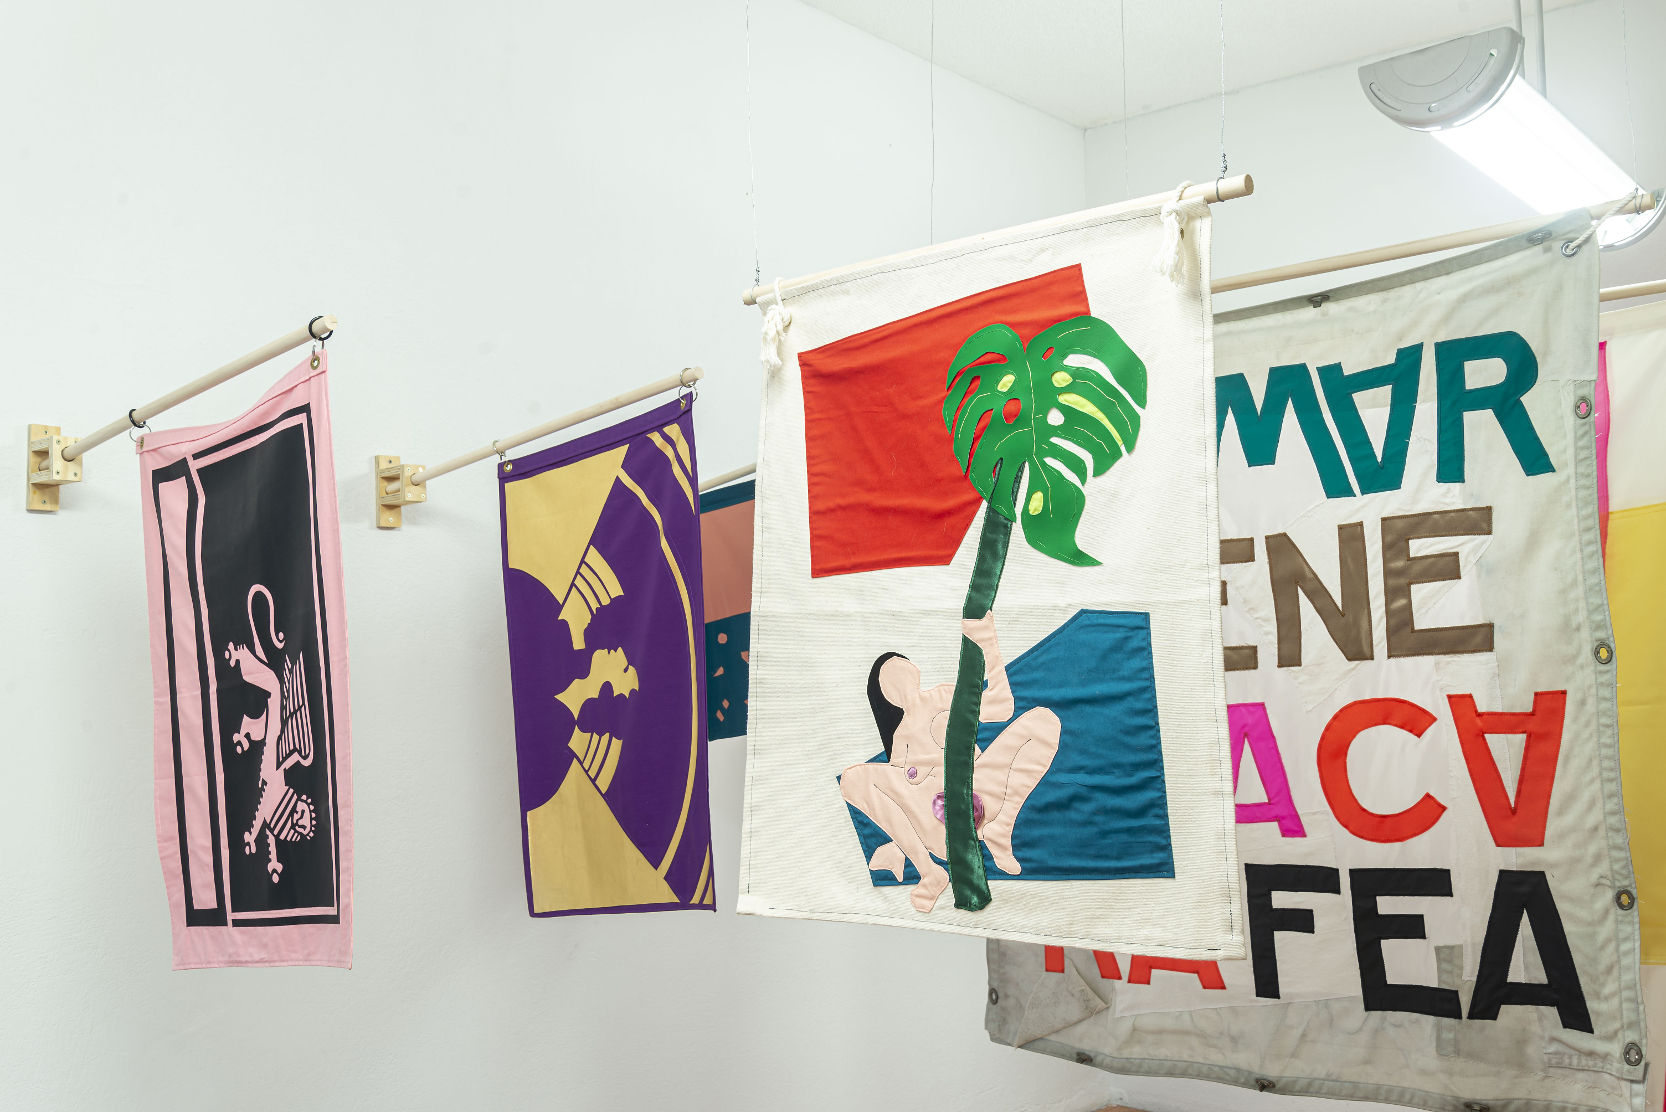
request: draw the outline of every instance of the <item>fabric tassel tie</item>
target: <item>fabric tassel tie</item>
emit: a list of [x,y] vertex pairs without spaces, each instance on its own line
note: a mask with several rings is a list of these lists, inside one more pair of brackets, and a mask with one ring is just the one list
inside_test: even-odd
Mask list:
[[778,277],[774,284],[775,304],[766,310],[761,331],[760,359],[769,371],[780,371],[785,364],[780,349],[792,320],[790,311],[785,310]]
[[1186,190],[1194,184],[1186,180],[1179,185],[1173,199],[1163,204],[1160,211],[1163,230],[1163,239],[1157,255],[1152,260],[1152,270],[1179,285],[1183,279],[1185,270],[1184,237],[1186,228],[1192,214],[1184,205],[1182,199]]

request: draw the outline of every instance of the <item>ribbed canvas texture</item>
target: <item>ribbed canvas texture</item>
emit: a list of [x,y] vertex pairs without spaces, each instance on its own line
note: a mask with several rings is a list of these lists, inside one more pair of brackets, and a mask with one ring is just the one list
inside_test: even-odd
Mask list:
[[[1208,262],[1210,225],[1206,207],[1196,203],[1185,235],[1185,281],[1175,285],[1150,269],[1163,234],[1157,209],[1098,211],[1071,223],[1013,232],[839,275],[789,292],[784,370],[766,373],[757,488],[748,759],[738,911],[744,913],[869,923],[1083,947],[1132,947],[1157,956],[1228,958],[1243,955],[1221,654]],[[997,287],[1079,265],[1091,313],[1112,325],[1148,368],[1149,397],[1136,450],[1086,485],[1087,503],[1076,541],[1102,565],[1072,568],[1033,549],[1016,526],[994,610],[1002,655],[1009,665],[1083,610],[1148,614],[1173,877],[1045,881],[993,877],[991,905],[979,912],[956,911],[949,891],[925,914],[910,906],[910,886],[876,882],[836,777],[881,752],[865,684],[879,652],[901,651],[919,667],[924,684],[953,683],[960,643],[960,619],[984,511],[980,509],[950,563],[812,577],[803,353]],[[892,463],[877,457],[848,474],[853,495]],[[948,362],[923,370],[943,384]],[[909,531],[910,520],[894,520],[889,529]],[[1059,752],[1073,743],[1067,727]]]

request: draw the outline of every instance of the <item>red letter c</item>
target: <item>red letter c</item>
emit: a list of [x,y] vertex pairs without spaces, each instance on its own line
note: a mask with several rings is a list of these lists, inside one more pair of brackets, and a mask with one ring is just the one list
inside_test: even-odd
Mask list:
[[1427,792],[1409,808],[1394,814],[1381,814],[1368,810],[1359,803],[1348,777],[1347,760],[1350,747],[1360,733],[1374,726],[1389,725],[1420,738],[1438,719],[1416,703],[1394,698],[1377,698],[1354,701],[1337,712],[1324,729],[1318,746],[1317,761],[1321,785],[1333,815],[1346,829],[1359,838],[1378,843],[1405,842],[1431,829],[1447,808]]

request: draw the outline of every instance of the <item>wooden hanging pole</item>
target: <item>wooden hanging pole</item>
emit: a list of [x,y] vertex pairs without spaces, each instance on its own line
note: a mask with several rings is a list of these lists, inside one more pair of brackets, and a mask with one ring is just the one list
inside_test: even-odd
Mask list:
[[1666,293],[1666,280],[1653,281],[1606,288],[1599,291],[1599,301],[1604,302]]
[[[377,526],[386,530],[402,526],[402,509],[407,505],[426,501],[428,483],[433,479],[493,456],[499,457],[519,446],[673,389],[690,388],[705,376],[700,367],[689,367],[673,375],[513,435],[431,467],[403,464],[399,455],[379,455],[375,457],[374,493]],[[513,460],[500,464],[506,473],[513,468]]]
[[[1216,294],[1373,264],[1496,241],[1542,228],[1556,216],[1538,215],[1500,224],[1383,247],[1215,279],[1211,284],[1211,291]],[[1652,192],[1639,195],[1635,206],[1627,206],[1622,216],[1653,210],[1656,202]],[[1587,210],[1593,220],[1600,219],[1625,198],[1590,206]]]
[[64,450],[63,459],[74,460],[89,450],[131,429],[140,427],[150,419],[256,366],[307,343],[326,339],[339,323],[334,315],[321,315],[312,319],[309,323],[143,406],[137,407]]
[[[844,273],[940,251],[969,246],[1019,232],[1032,231],[1107,215],[1153,207],[1174,199],[1171,191],[1031,223],[886,256],[882,258],[836,268],[797,278],[781,280],[778,284],[782,292]],[[1201,199],[1211,204],[1252,195],[1254,189],[1253,178],[1246,174],[1190,186],[1181,199]],[[773,295],[777,282],[742,291],[742,303],[754,306],[764,295]]]
[[752,463],[706,480],[700,483],[698,488],[701,493],[707,491],[753,474],[756,472],[756,463]]
[[332,334],[338,322],[334,315],[314,316],[307,324],[143,406],[138,406],[86,437],[63,436],[60,426],[30,424],[26,460],[26,509],[35,512],[56,512],[59,508],[59,486],[82,481],[83,469],[80,459],[88,451],[126,432],[143,428],[150,419],[250,369],[311,341],[322,341]]

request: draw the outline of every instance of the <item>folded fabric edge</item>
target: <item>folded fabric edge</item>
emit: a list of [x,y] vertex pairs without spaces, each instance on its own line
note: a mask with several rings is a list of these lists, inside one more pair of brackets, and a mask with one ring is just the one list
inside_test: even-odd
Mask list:
[[880,926],[920,929],[989,939],[1092,950],[1132,953],[1153,957],[1211,961],[1241,960],[1248,956],[1241,930],[1217,947],[1197,946],[1176,946],[1166,943],[1045,935],[996,929],[983,926],[930,921],[928,917],[914,918],[794,909],[772,906],[759,896],[743,894],[737,898],[736,914],[796,919],[857,923]]

